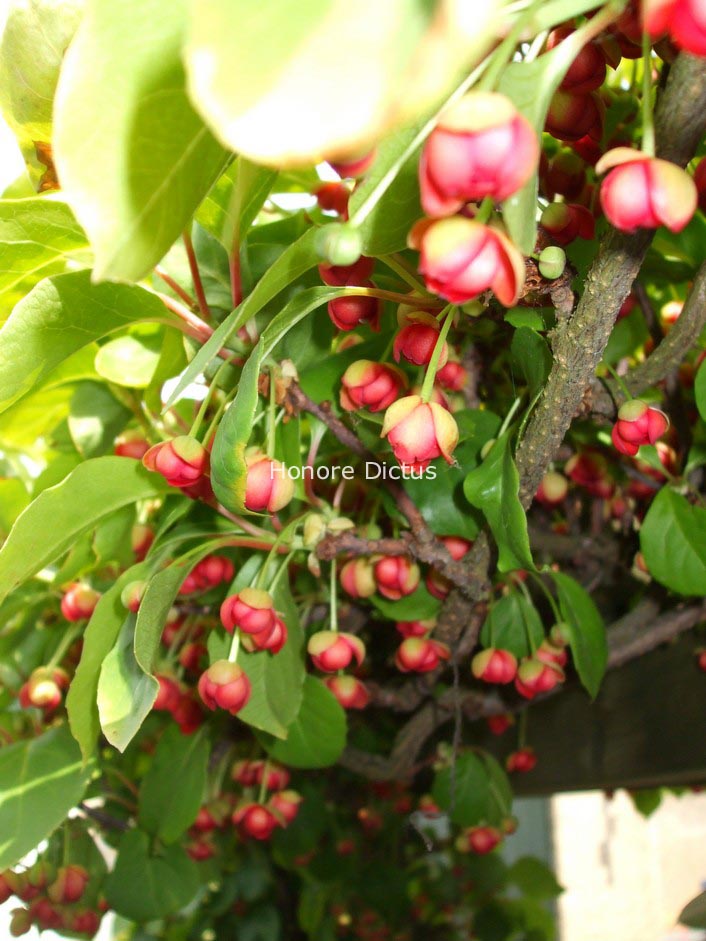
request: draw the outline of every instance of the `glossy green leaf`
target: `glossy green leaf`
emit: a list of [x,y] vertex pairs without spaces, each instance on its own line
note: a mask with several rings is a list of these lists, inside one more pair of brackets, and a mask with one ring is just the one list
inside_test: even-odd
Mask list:
[[139,792],[138,821],[140,827],[166,843],[173,843],[193,823],[203,800],[207,777],[207,767],[209,755],[209,742],[202,730],[189,736],[183,734],[177,725],[173,724],[167,727],[159,741],[150,766],[142,781]]
[[78,25],[85,5],[83,0],[13,0],[3,5],[8,14],[0,45],[0,110],[17,137],[33,182],[36,188],[46,173],[52,138],[52,113],[54,94],[64,53]]
[[27,507],[29,500],[29,495],[25,486],[22,481],[16,478],[0,478],[0,538],[6,538],[18,516]]
[[56,559],[71,546],[76,538],[96,525],[100,520],[121,507],[141,500],[153,498],[165,492],[162,478],[145,470],[139,462],[125,458],[106,456],[86,461],[77,467],[61,483],[42,492],[18,518],[7,540],[0,550],[0,600],[16,587]]
[[268,754],[277,761],[296,768],[322,768],[334,764],[340,756],[346,744],[347,728],[345,712],[333,695],[318,678],[308,675],[304,685],[304,696],[300,710],[294,722],[288,726],[286,739],[282,740],[261,737]]
[[172,845],[151,853],[149,835],[140,829],[132,829],[123,834],[120,841],[115,866],[105,883],[105,894],[110,907],[123,917],[138,923],[154,920],[179,911],[193,900],[199,888],[200,882],[197,866],[180,846]]
[[135,659],[134,648],[136,615],[130,612],[125,619],[118,635],[117,641],[104,660],[99,674],[97,694],[98,713],[102,732],[111,745],[123,752],[137,733],[152,708],[159,689],[159,684],[155,678],[144,673]]
[[145,578],[149,571],[149,563],[141,563],[126,570],[101,597],[84,632],[81,658],[73,678],[67,695],[66,704],[71,732],[80,746],[84,759],[88,759],[95,747],[100,731],[100,720],[97,705],[98,683],[103,662],[115,644],[126,618],[126,611],[120,599],[123,588],[131,582]]
[[0,750],[0,870],[18,862],[42,840],[49,836],[81,799],[93,772],[92,765],[83,765],[78,747],[71,737],[67,726],[63,724],[48,730],[39,736],[3,746]]
[[112,452],[115,439],[125,426],[132,414],[125,406],[121,404],[105,386],[95,382],[82,382],[77,386],[70,403],[68,419],[68,426],[72,441],[81,455],[87,458]]
[[681,594],[703,596],[706,592],[706,509],[691,505],[686,498],[665,486],[659,492],[650,506],[640,532],[640,546],[648,569],[653,578],[670,589]]
[[153,268],[177,238],[229,158],[187,101],[181,57],[186,1],[176,0],[166,5],[160,0],[96,0],[90,3],[65,60],[56,96],[54,146],[57,169],[68,201],[90,237],[96,256],[95,277],[137,281]]
[[482,628],[480,637],[484,647],[495,647],[508,650],[518,658],[529,656],[543,641],[545,634],[539,614],[533,604],[517,591],[513,591],[501,597],[492,605]]
[[395,601],[389,600],[375,594],[370,599],[371,604],[383,615],[391,620],[398,621],[434,618],[438,614],[441,606],[440,601],[429,593],[422,583],[412,594]]
[[447,812],[454,823],[464,827],[486,824],[499,826],[511,811],[512,793],[507,777],[495,760],[488,754],[479,751],[462,753],[457,758],[455,768],[446,767],[436,774],[432,789],[433,796],[438,805]]
[[678,919],[679,923],[694,929],[706,929],[706,892],[702,892],[684,907],[680,914]]
[[257,165],[239,155],[213,186],[197,212],[196,219],[206,229],[230,252],[233,246],[238,245],[252,224],[270,192],[277,177],[277,171],[270,168]]
[[121,386],[139,389],[143,389],[149,386],[159,361],[162,342],[162,335],[140,336],[130,334],[110,340],[101,346],[96,356],[95,363],[97,372],[106,380]]
[[507,431],[492,447],[482,464],[467,476],[464,485],[464,494],[471,504],[482,510],[492,531],[499,550],[498,568],[501,572],[534,568],[528,537],[526,516],[519,499],[519,476],[511,451],[511,431]]
[[248,296],[218,327],[196,354],[168,399],[167,407],[175,402],[187,386],[197,379],[240,327],[246,323],[285,288],[316,265],[320,260],[315,247],[317,234],[317,230],[312,227],[305,231],[301,237],[287,247],[269,268]]
[[136,321],[175,320],[156,296],[140,287],[110,283],[92,284],[87,270],[54,276],[42,281],[18,304],[0,331],[0,411],[4,410],[51,375],[52,371],[69,357],[90,343]]
[[557,589],[560,612],[569,629],[570,645],[573,662],[582,684],[593,699],[597,695],[606,669],[608,653],[605,625],[597,608],[590,596],[582,586],[572,578],[562,573],[551,573]]
[[527,384],[529,390],[530,398],[534,399],[541,391],[548,377],[552,363],[552,357],[546,340],[538,333],[527,327],[521,327],[515,330],[511,346],[511,358],[513,371],[517,371]]
[[694,385],[694,391],[697,407],[702,420],[706,422],[706,360],[700,366],[697,373]]
[[508,881],[517,886],[524,894],[536,899],[552,899],[563,893],[563,888],[557,881],[552,871],[539,859],[529,856],[525,856],[516,860],[509,869],[507,875]]

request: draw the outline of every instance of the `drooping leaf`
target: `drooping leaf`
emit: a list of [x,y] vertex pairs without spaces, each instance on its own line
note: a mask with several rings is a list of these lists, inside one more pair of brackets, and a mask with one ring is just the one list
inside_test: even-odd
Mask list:
[[699,366],[694,385],[694,392],[699,413],[703,421],[706,422],[706,361]]
[[508,881],[517,886],[524,894],[536,899],[552,899],[563,893],[563,887],[558,883],[554,874],[540,859],[530,856],[525,856],[516,860],[510,868],[507,875]]
[[503,572],[519,569],[534,569],[529,542],[526,516],[519,499],[519,476],[511,451],[511,432],[507,431],[494,443],[482,464],[468,474],[464,483],[464,493],[470,503],[482,510],[491,529],[499,550],[498,569]]
[[573,663],[584,687],[592,698],[596,697],[606,669],[608,652],[605,627],[602,617],[590,596],[577,581],[563,573],[551,573],[557,589],[560,612],[569,628],[570,644]]
[[679,923],[694,929],[706,929],[706,892],[703,892],[693,899],[687,904],[680,914],[678,919]]
[[125,918],[141,924],[176,912],[185,907],[196,896],[200,883],[197,867],[182,847],[174,845],[165,847],[159,852],[151,853],[149,835],[140,829],[132,829],[123,834],[120,841],[116,863],[104,886],[106,898],[111,908]]
[[515,330],[511,346],[511,354],[513,369],[518,370],[528,387],[531,401],[542,391],[552,365],[552,357],[546,341],[541,335],[528,327],[520,327]]
[[84,632],[81,658],[73,678],[67,695],[66,704],[71,732],[80,746],[84,759],[88,759],[95,747],[100,731],[100,720],[97,704],[98,685],[102,664],[115,644],[126,618],[126,611],[120,597],[123,589],[130,582],[143,579],[149,571],[149,564],[144,562],[125,570],[101,597]]
[[513,591],[498,599],[491,607],[481,631],[481,641],[484,647],[495,647],[508,650],[518,659],[530,655],[542,642],[545,635],[543,626],[537,609],[519,591]]
[[64,724],[48,730],[39,736],[4,746],[0,751],[0,868],[4,869],[18,862],[42,840],[49,836],[81,799],[93,772],[92,764],[83,765],[78,747],[71,737],[68,727]]
[[56,96],[54,148],[57,167],[67,199],[89,236],[96,255],[95,277],[138,281],[164,256],[230,158],[200,120],[187,99],[181,55],[186,5],[185,0],[165,4],[159,0],[96,0],[90,3],[65,60]]
[[151,382],[159,361],[163,337],[159,333],[150,335],[126,335],[110,340],[101,346],[96,356],[95,364],[97,372],[105,379],[118,385],[139,389],[147,388]]
[[192,824],[202,803],[206,783],[209,746],[206,736],[202,731],[190,736],[183,735],[178,726],[172,723],[164,732],[158,743],[150,767],[142,781],[139,794],[138,821],[141,828],[166,843],[173,843]]
[[252,224],[270,192],[277,176],[277,171],[251,162],[244,157],[238,156],[216,182],[200,207],[196,215],[197,221],[208,231],[230,252],[234,245],[238,245]]
[[346,713],[333,695],[318,678],[308,675],[304,684],[304,694],[301,707],[295,720],[287,727],[286,739],[278,740],[268,737],[260,737],[269,755],[277,761],[296,768],[320,768],[330,766],[337,761],[345,746],[347,733]]
[[122,753],[137,733],[152,708],[159,689],[157,680],[143,671],[135,659],[134,648],[136,615],[130,612],[124,621],[115,644],[103,661],[98,679],[97,702],[101,729],[105,738]]
[[438,613],[441,606],[440,601],[429,593],[424,585],[420,585],[413,593],[395,601],[389,600],[377,595],[373,595],[370,600],[374,607],[388,619],[398,621],[434,618]]
[[650,506],[640,532],[640,546],[649,572],[659,582],[668,588],[681,594],[703,596],[706,592],[706,509],[691,505],[686,498],[665,486],[657,495]]
[[510,813],[512,801],[512,791],[505,773],[492,756],[482,752],[464,752],[457,757],[455,767],[446,767],[437,773],[432,788],[433,797],[439,806],[448,813],[453,822],[465,827],[486,824],[499,826]]
[[139,287],[109,283],[92,284],[87,270],[59,275],[43,280],[18,304],[0,331],[0,412],[4,410],[52,374],[53,370],[73,354],[90,343],[136,321],[144,320],[151,321],[175,320],[155,295]]
[[32,180],[36,188],[44,181],[51,185],[56,183],[51,165],[52,111],[55,90],[64,53],[79,23],[84,7],[84,0],[15,0],[4,5],[8,15],[0,45],[0,110],[17,137]]
[[80,535],[94,527],[96,523],[121,507],[141,500],[153,498],[164,492],[163,480],[158,475],[147,472],[139,462],[126,458],[107,456],[86,461],[74,469],[61,483],[42,492],[17,519],[7,540],[0,550],[0,601],[11,591],[64,553]]

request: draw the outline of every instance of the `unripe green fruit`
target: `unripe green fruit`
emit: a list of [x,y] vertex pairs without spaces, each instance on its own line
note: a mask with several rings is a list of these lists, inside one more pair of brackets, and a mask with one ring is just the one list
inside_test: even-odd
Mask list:
[[538,256],[538,264],[539,270],[543,277],[553,280],[561,276],[565,270],[566,262],[566,255],[562,248],[555,246],[551,246],[544,249]]
[[330,265],[339,266],[348,266],[354,264],[360,257],[362,253],[362,237],[358,229],[347,223],[333,223],[321,228],[317,233],[315,244],[316,251],[322,259]]

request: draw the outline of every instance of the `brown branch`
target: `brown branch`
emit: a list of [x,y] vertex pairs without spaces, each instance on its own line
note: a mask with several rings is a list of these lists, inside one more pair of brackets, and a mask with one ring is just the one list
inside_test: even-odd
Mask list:
[[128,823],[105,812],[99,809],[88,806],[85,802],[81,802],[78,806],[83,814],[107,829],[119,831],[126,831],[130,828]]
[[[653,236],[652,231],[641,230],[629,236],[612,230],[587,276],[583,295],[573,315],[565,322],[560,322],[551,336],[554,361],[545,389],[517,451],[517,461],[521,479],[520,496],[524,506],[529,507],[546,468],[556,453],[580,405],[602,356],[619,310],[629,291],[641,266]],[[658,155],[684,166],[693,155],[706,127],[706,61],[681,53],[671,69],[667,85],[656,110],[655,121]]]

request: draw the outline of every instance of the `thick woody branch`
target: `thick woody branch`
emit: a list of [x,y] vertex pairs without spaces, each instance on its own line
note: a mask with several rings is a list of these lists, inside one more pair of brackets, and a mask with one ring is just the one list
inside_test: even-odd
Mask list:
[[[652,231],[640,230],[634,234],[610,233],[587,277],[584,292],[575,312],[566,322],[560,322],[552,337],[554,363],[543,394],[518,449],[517,461],[521,479],[520,496],[524,506],[529,506],[546,468],[559,448],[574,416],[578,412],[602,356],[619,310],[638,273],[652,239]],[[682,53],[672,67],[665,90],[658,104],[655,119],[658,154],[683,166],[691,159],[706,127],[706,61]]]

